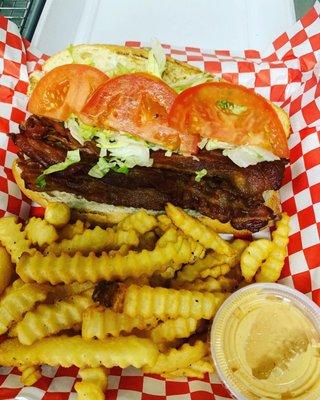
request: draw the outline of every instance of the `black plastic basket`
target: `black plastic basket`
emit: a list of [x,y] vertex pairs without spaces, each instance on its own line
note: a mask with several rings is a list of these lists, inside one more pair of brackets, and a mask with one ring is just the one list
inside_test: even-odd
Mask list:
[[46,0],[0,0],[0,13],[8,18],[12,21],[17,24],[23,36],[30,40],[31,40],[36,26]]

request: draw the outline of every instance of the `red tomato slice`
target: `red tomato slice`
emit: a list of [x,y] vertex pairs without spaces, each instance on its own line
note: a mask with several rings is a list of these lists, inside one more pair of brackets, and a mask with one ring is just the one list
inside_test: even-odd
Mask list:
[[242,86],[224,82],[213,82],[201,84],[183,91],[176,99],[169,113],[169,123],[173,128],[186,133],[239,145],[249,144],[263,147],[281,158],[289,158],[289,151],[287,141],[283,127],[273,107],[261,96]]
[[28,104],[28,111],[39,116],[44,116],[59,120],[65,120],[69,117],[71,113],[79,113],[88,98],[94,91],[99,86],[109,79],[107,75],[95,68],[90,66],[77,64],[68,64],[55,68],[50,71],[39,81],[32,94]]
[[179,134],[176,130],[169,126],[167,120],[169,110],[173,103],[177,95],[172,89],[161,80],[151,75],[144,73],[133,73],[119,76],[109,80],[95,91],[89,99],[82,110],[81,115],[81,119],[86,123],[93,125],[127,132],[150,142],[163,145],[167,148],[173,149],[177,149],[180,143]]

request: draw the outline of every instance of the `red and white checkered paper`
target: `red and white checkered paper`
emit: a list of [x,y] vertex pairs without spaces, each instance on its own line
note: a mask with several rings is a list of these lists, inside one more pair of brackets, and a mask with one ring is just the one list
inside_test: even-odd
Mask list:
[[[268,50],[263,53],[253,50],[239,52],[203,50],[191,47],[177,48],[167,44],[163,46],[167,54],[229,80],[249,87],[282,107],[289,113],[293,132],[289,140],[290,154],[290,164],[286,169],[281,195],[283,209],[291,215],[292,226],[288,250],[289,255],[282,273],[281,282],[300,290],[320,305],[320,99],[320,4],[318,1],[313,8],[289,30],[274,41]],[[18,131],[18,125],[25,117],[27,99],[26,94],[29,73],[40,68],[46,56],[29,47],[29,43],[22,39],[16,26],[4,18],[0,17],[0,214],[16,214],[25,219],[31,213],[41,213],[41,209],[32,207],[29,201],[23,196],[14,182],[10,166],[18,151],[5,134]],[[143,374],[138,370],[132,368],[124,370],[112,368],[106,398],[122,400],[126,399],[135,400],[219,400],[232,398],[222,385],[216,375],[206,376],[204,380],[182,378],[177,380],[165,380],[157,376]],[[0,399],[18,398],[23,399],[65,400],[77,398],[73,388],[77,375],[77,368],[56,368],[44,367],[42,378],[31,388],[22,388],[17,369],[0,368]],[[131,46],[143,46],[140,42],[130,41],[125,44]]]

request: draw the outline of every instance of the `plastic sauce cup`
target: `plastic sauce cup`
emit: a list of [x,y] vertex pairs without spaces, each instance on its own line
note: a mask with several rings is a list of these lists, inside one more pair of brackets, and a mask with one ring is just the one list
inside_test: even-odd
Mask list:
[[307,297],[296,290],[280,284],[266,283],[259,283],[247,286],[233,293],[222,305],[216,315],[211,330],[210,339],[212,356],[219,376],[226,387],[236,399],[243,400],[281,399],[320,400],[320,308]]

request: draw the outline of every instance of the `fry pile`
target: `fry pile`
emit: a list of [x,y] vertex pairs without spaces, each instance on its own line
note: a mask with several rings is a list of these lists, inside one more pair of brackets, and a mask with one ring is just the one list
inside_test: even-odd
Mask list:
[[19,367],[23,384],[32,385],[41,377],[41,364],[66,367],[77,365],[82,381],[75,384],[79,399],[103,399],[107,384],[108,368],[134,366],[148,373],[159,374],[167,378],[183,376],[200,378],[214,370],[209,354],[207,339],[208,327],[218,308],[231,292],[252,281],[273,282],[279,278],[286,254],[289,230],[289,218],[284,213],[272,235],[272,241],[261,239],[250,242],[240,239],[225,241],[210,227],[171,204],[166,206],[166,214],[155,216],[139,211],[112,227],[93,226],[80,220],[70,223],[70,211],[64,204],[50,203],[43,219],[32,218],[23,225],[16,217],[0,218],[0,334],[6,334],[8,338],[0,344],[0,365]]

